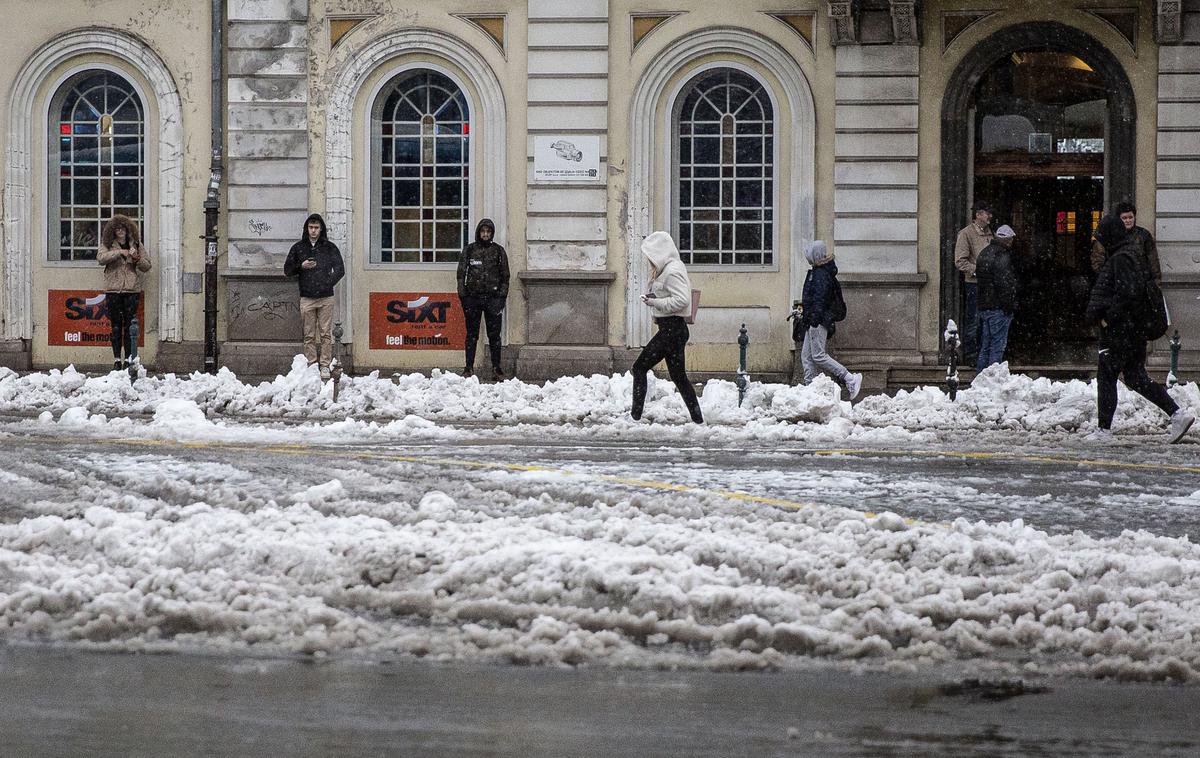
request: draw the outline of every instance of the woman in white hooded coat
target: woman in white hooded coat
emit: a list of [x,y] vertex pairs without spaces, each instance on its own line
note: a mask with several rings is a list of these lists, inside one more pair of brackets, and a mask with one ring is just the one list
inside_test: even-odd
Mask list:
[[685,348],[690,335],[685,319],[691,312],[691,284],[685,267],[680,258],[678,249],[668,233],[660,231],[651,234],[643,241],[641,250],[650,262],[652,279],[648,293],[642,296],[643,303],[651,308],[658,330],[642,351],[633,366],[633,395],[631,415],[636,420],[641,418],[647,389],[647,373],[662,360],[666,360],[669,375],[683,399],[694,423],[704,423],[697,395],[685,371]]

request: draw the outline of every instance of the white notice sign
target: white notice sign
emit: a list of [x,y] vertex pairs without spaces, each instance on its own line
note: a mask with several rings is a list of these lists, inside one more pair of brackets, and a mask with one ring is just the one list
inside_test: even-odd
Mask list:
[[538,136],[534,138],[534,182],[598,182],[602,180],[600,173],[600,139],[598,135],[573,135],[569,136]]

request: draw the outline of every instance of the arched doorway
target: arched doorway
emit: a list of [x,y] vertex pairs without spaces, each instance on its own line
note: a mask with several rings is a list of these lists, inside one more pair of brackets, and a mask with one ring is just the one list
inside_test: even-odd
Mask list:
[[1081,319],[1093,274],[1087,261],[1092,227],[1100,212],[1121,200],[1133,198],[1136,112],[1132,88],[1120,62],[1099,42],[1081,31],[1055,22],[1020,24],[997,32],[970,51],[949,79],[942,109],[941,323],[952,317],[962,323],[962,278],[954,267],[953,251],[956,233],[968,223],[971,204],[980,200],[992,206],[995,225],[1008,224],[1018,232],[1017,257],[1023,295],[1006,354],[1012,363],[1027,366],[1058,366],[1092,363],[1092,334]]

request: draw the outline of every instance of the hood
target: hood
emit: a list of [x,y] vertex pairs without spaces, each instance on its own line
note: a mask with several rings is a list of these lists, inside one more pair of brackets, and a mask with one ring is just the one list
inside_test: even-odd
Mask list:
[[806,245],[804,251],[805,258],[812,267],[820,266],[833,260],[833,254],[829,251],[825,242],[821,240],[814,240]]
[[321,229],[320,234],[318,239],[318,243],[327,242],[327,227],[322,215],[315,213],[311,213],[306,219],[302,227],[301,234],[301,241],[308,241],[307,225],[311,222],[315,222],[319,223]]
[[662,272],[670,260],[680,260],[679,252],[670,235],[664,231],[655,231],[642,241],[641,250],[657,272]]
[[1124,224],[1117,215],[1110,214],[1103,217],[1099,223],[1094,233],[1095,238],[1110,253],[1118,248],[1123,241],[1129,236],[1129,232],[1125,228]]
[[475,242],[478,244],[485,244],[481,238],[480,233],[482,229],[487,228],[491,230],[492,234],[492,239],[486,244],[490,244],[495,241],[495,226],[492,220],[488,218],[483,218],[478,223],[475,230]]

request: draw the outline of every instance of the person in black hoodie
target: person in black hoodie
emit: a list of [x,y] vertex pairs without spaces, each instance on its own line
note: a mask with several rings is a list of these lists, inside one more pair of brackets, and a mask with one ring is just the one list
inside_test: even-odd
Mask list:
[[310,366],[319,363],[321,379],[329,379],[333,354],[332,328],[334,304],[334,286],[345,276],[344,264],[339,248],[327,239],[327,228],[321,215],[313,213],[306,219],[301,239],[291,247],[284,266],[284,275],[299,277],[300,307],[303,326],[304,354]]
[[508,294],[510,274],[506,250],[494,241],[495,227],[491,219],[483,218],[475,229],[475,241],[467,245],[462,252],[457,269],[457,288],[466,321],[465,366],[462,376],[469,377],[473,374],[481,315],[485,320],[494,380],[501,381],[506,378],[501,366],[501,324]]
[[1090,296],[1086,313],[1088,322],[1099,326],[1099,352],[1097,376],[1098,429],[1096,437],[1102,441],[1111,440],[1111,426],[1117,403],[1117,377],[1122,374],[1127,387],[1148,399],[1170,417],[1167,434],[1168,443],[1178,442],[1194,422],[1194,416],[1178,407],[1163,385],[1152,381],[1145,370],[1147,342],[1142,330],[1141,315],[1146,307],[1145,284],[1152,276],[1138,241],[1128,230],[1117,215],[1109,214],[1100,221],[1094,234],[1095,239],[1104,249],[1106,257]]

